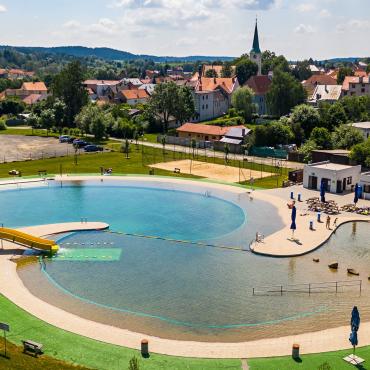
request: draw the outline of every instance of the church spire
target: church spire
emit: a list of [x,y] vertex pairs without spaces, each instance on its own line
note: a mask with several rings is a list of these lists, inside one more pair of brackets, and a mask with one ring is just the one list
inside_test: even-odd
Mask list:
[[256,20],[254,36],[252,49],[251,51],[255,53],[261,53],[261,52],[260,48],[259,43],[258,26],[257,17]]

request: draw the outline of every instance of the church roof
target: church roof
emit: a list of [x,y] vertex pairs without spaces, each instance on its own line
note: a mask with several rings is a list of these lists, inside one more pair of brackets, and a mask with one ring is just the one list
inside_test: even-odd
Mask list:
[[251,52],[257,53],[261,53],[260,47],[259,44],[259,40],[258,29],[257,20],[256,22],[254,36],[252,49]]

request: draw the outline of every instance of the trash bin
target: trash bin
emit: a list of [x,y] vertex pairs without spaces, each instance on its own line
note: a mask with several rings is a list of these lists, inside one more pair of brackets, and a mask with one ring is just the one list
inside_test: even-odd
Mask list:
[[299,344],[293,344],[292,351],[292,357],[295,361],[296,360],[300,358],[300,348]]
[[147,339],[143,339],[141,342],[141,353],[143,357],[149,357],[149,341]]

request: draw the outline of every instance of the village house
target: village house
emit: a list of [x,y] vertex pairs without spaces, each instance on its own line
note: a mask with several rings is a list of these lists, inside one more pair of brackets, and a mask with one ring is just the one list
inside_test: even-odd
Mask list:
[[200,77],[196,82],[192,81],[187,85],[192,89],[194,98],[196,115],[192,120],[192,122],[200,122],[214,119],[226,114],[231,105],[231,98],[233,94],[239,86],[238,80],[235,78],[212,78]]
[[307,93],[308,100],[311,100],[314,93],[318,85],[328,86],[337,85],[337,79],[329,75],[322,74],[320,75],[314,75],[312,76],[308,79],[302,82],[302,84],[305,89]]
[[370,122],[357,122],[359,123],[354,123],[348,124],[360,131],[363,135],[365,140],[368,140],[366,139],[370,138]]
[[325,102],[331,104],[335,103],[336,102],[341,98],[342,92],[342,85],[317,85],[311,97],[306,101],[310,104],[317,107],[320,102]]
[[13,96],[17,96],[27,104],[33,104],[37,102],[46,98],[48,93],[48,90],[44,82],[24,82],[20,89],[8,89],[3,92],[3,96],[4,98]]
[[363,96],[367,95],[370,96],[370,76],[364,77],[350,76],[346,76],[345,78],[342,86],[342,90],[343,96]]
[[224,127],[211,125],[188,123],[186,123],[180,127],[176,130],[179,138],[187,138],[191,140],[202,141],[208,141],[213,142],[221,140],[225,135],[230,128],[231,127]]
[[272,75],[269,76],[265,75],[259,75],[257,76],[253,76],[249,78],[245,85],[249,87],[254,93],[253,101],[257,108],[257,113],[260,115],[264,115],[268,114],[267,100],[266,96],[270,89],[272,82]]
[[138,104],[144,104],[148,101],[149,95],[145,89],[136,89],[134,90],[120,90],[118,94],[118,97],[122,103],[125,103],[134,106]]

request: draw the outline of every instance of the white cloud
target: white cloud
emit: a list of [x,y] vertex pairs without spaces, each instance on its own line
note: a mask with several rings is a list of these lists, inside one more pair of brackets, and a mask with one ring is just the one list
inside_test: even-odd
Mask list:
[[326,9],[322,9],[319,13],[319,17],[322,18],[327,18],[331,17],[331,13]]
[[351,32],[365,30],[370,30],[370,20],[352,19],[345,23],[338,24],[336,28],[337,32]]
[[300,34],[307,34],[314,33],[315,31],[315,30],[311,25],[299,24],[294,30],[295,33]]
[[5,5],[0,4],[0,13],[8,11],[7,10],[7,9]]
[[310,3],[301,3],[296,7],[296,11],[297,10],[302,13],[309,12],[315,10],[316,6],[314,4]]
[[279,3],[282,0],[197,0],[128,0],[117,0],[108,6],[113,7],[118,7],[127,9],[130,8],[162,8],[175,9],[201,7],[206,8],[238,8],[254,10],[265,10],[270,8]]
[[80,29],[82,25],[81,24],[81,23],[75,20],[69,20],[63,24],[63,28],[64,28],[71,31],[75,31]]

